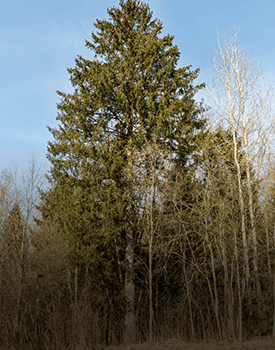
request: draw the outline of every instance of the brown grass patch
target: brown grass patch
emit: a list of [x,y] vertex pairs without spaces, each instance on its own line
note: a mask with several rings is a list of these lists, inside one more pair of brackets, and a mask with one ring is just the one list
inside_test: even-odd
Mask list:
[[222,349],[231,350],[275,350],[275,340],[268,338],[259,338],[241,342],[243,343],[235,342],[230,342],[226,341],[220,342],[211,341],[203,343],[192,343],[179,341],[175,340],[171,340],[166,342],[158,342],[134,344],[130,346],[126,346],[108,347],[108,350],[224,350]]

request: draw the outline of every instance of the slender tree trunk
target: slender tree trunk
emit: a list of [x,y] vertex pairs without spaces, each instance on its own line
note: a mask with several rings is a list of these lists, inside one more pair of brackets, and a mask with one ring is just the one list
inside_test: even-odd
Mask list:
[[131,344],[135,342],[136,338],[135,311],[134,313],[135,299],[135,295],[134,272],[134,241],[133,228],[130,228],[127,233],[126,259],[125,289],[126,308],[125,321],[125,327],[124,340],[125,344]]
[[119,278],[121,285],[123,282],[122,273],[121,266],[121,262],[119,256],[119,249],[118,247],[116,238],[114,238],[115,247],[116,251],[116,256],[118,265],[119,273]]
[[[1,317],[2,309],[2,292],[3,294],[2,285],[3,274],[2,263],[2,259],[1,255],[2,251],[0,254],[0,315]],[[1,326],[1,322],[0,320],[0,324]],[[1,318],[2,320],[2,317]]]
[[67,277],[68,289],[69,289],[71,304],[73,301],[73,297],[71,283],[71,273],[69,269],[67,269]]
[[[210,206],[209,199],[207,199],[209,198],[205,199],[205,228],[206,242],[208,246],[210,252],[211,262],[211,268],[212,272],[213,280],[214,293],[215,299],[213,299],[214,306],[214,310],[216,318],[217,326],[219,335],[219,339],[222,340],[222,333],[221,329],[219,313],[218,296],[216,280],[216,275],[215,268],[214,257],[211,240],[210,241],[209,236],[208,229],[209,231],[208,224],[208,219],[207,215],[210,215],[209,204]],[[207,193],[207,195],[208,198],[208,194]]]
[[273,315],[273,329],[272,336],[274,340],[275,338],[275,274],[274,272],[273,281],[273,293],[274,303],[273,310],[274,308]]
[[156,271],[156,284],[155,301],[155,321],[156,319],[155,324],[155,331],[157,335],[158,333],[158,322],[157,324],[158,316],[158,271]]
[[246,170],[247,180],[247,185],[249,200],[249,208],[250,220],[252,236],[253,250],[253,264],[256,283],[256,287],[258,296],[259,303],[261,299],[261,290],[259,281],[258,270],[258,264],[257,243],[257,236],[255,224],[255,219],[253,205],[253,196],[251,182],[250,170],[249,166],[248,155],[248,142],[247,137],[248,136],[244,135],[245,147]]
[[[245,214],[244,205],[243,192],[241,180],[241,171],[237,153],[238,153],[238,146],[236,138],[236,133],[234,123],[233,115],[233,111],[230,111],[231,126],[232,128],[234,147],[234,159],[237,170],[238,186],[239,200],[240,210],[241,220],[242,236],[244,252],[245,269],[246,279],[246,284],[248,287],[249,283],[250,274],[249,265],[249,257],[248,250],[247,237],[245,223]],[[229,99],[230,101],[230,97],[228,97]]]
[[227,309],[228,315],[227,315],[229,322],[229,326],[233,339],[235,338],[235,334],[233,325],[234,311],[233,312],[232,297],[231,292],[229,284],[229,279],[228,266],[226,252],[225,243],[224,232],[224,228],[220,227],[220,238],[221,254],[222,262],[224,270],[224,307],[226,311]]
[[135,294],[134,271],[134,229],[135,215],[133,211],[134,195],[134,188],[132,179],[133,169],[133,158],[132,153],[131,142],[126,152],[128,160],[128,172],[126,182],[126,191],[128,191],[127,216],[127,220],[129,225],[126,232],[126,248],[125,259],[126,263],[125,282],[125,295],[126,309],[124,323],[125,330],[124,333],[124,344],[131,344],[135,342],[136,338],[135,308]]
[[211,242],[209,240],[209,244],[208,244],[210,252],[211,260],[211,266],[213,279],[214,289],[215,301],[214,305],[215,313],[217,324],[219,335],[219,339],[222,340],[222,334],[220,320],[219,312],[218,297],[217,287],[216,280],[216,276],[214,262],[214,258],[212,246]]
[[186,271],[185,262],[184,263],[184,270],[185,280],[187,292],[188,303],[189,307],[190,321],[191,333],[192,341],[195,340],[196,334],[195,336],[195,331],[193,317],[192,306],[191,299],[190,288],[189,281],[187,279],[187,275]]
[[[275,272],[273,277],[274,281],[274,288],[273,292],[274,296],[274,307],[273,305],[274,309],[273,322],[273,337],[275,340]],[[274,228],[273,234],[274,244],[274,249],[275,247],[275,226]]]
[[149,338],[151,342],[153,338],[153,300],[152,281],[152,249],[153,239],[152,235],[149,239]]
[[230,311],[229,310],[230,318],[230,323],[232,335],[234,340],[236,339],[236,335],[234,325],[234,297],[233,286],[234,268],[234,259],[232,259],[231,267],[231,271],[230,288],[230,305],[229,303]]
[[78,269],[76,265],[75,270],[75,303],[77,303],[78,299]]
[[271,277],[272,272],[271,269],[270,249],[269,232],[267,225],[267,219],[265,223],[266,229],[266,238],[267,250],[268,268],[268,272]]
[[149,201],[150,199],[150,227],[148,227],[148,231],[149,235],[148,239],[149,243],[149,338],[151,342],[153,338],[153,304],[152,277],[152,260],[153,248],[154,230],[153,213],[155,198],[155,168],[152,173],[152,178],[153,176],[152,182]]
[[239,265],[238,256],[237,239],[237,235],[235,230],[234,228],[235,247],[234,251],[235,251],[236,268],[237,274],[237,289],[239,306],[238,319],[238,328],[239,342],[242,342],[242,304],[241,289],[240,278]]

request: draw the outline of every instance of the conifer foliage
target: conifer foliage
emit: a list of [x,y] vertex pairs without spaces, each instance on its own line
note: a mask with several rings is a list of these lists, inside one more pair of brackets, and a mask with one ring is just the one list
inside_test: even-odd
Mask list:
[[[54,187],[46,196],[46,201],[54,214],[63,221],[65,230],[76,247],[76,260],[85,268],[97,267],[97,271],[101,271],[109,281],[114,281],[113,271],[117,271],[118,281],[123,277],[125,281],[125,294],[128,305],[126,312],[126,329],[132,323],[128,330],[128,334],[134,334],[134,275],[133,266],[137,219],[133,203],[137,200],[136,191],[131,190],[131,182],[125,174],[131,172],[136,151],[153,140],[166,145],[178,160],[185,165],[195,148],[195,139],[203,128],[204,122],[200,117],[201,106],[195,102],[194,95],[204,85],[194,85],[194,81],[198,76],[199,70],[192,71],[190,66],[179,68],[178,63],[180,56],[179,48],[173,44],[174,37],[170,35],[160,36],[163,26],[159,20],[154,19],[148,5],[136,0],[121,0],[118,7],[108,9],[109,20],[96,20],[95,27],[97,32],[92,34],[92,41],[86,41],[86,45],[94,54],[93,61],[77,56],[75,67],[68,69],[74,92],[70,94],[59,92],[61,99],[57,120],[61,123],[58,129],[49,128],[55,141],[49,142],[47,158],[52,162],[49,178]],[[118,259],[125,260],[125,265],[118,264]],[[118,265],[125,271],[119,273]]]

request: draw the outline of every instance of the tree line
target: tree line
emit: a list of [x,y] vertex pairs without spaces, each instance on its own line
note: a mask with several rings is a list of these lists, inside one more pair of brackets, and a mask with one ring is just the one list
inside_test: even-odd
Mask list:
[[[20,188],[16,185],[15,174],[2,172],[0,183],[0,252],[0,343],[2,348],[27,349],[83,348],[176,338],[187,340],[228,339],[241,341],[245,338],[262,335],[275,335],[275,272],[274,268],[275,242],[273,147],[272,90],[262,84],[264,73],[247,52],[238,45],[236,32],[232,33],[212,50],[212,59],[215,72],[210,87],[195,83],[200,69],[192,70],[192,66],[179,67],[180,52],[171,35],[161,36],[163,24],[154,17],[148,5],[136,0],[121,0],[118,7],[107,9],[109,20],[97,20],[92,39],[85,44],[93,53],[93,61],[77,56],[74,67],[68,70],[74,91],[70,94],[59,92],[58,117],[59,127],[49,128],[54,140],[48,143],[47,158],[52,166],[47,175],[48,189],[36,191],[39,181],[34,160]],[[197,101],[197,92],[207,91],[205,101]]]

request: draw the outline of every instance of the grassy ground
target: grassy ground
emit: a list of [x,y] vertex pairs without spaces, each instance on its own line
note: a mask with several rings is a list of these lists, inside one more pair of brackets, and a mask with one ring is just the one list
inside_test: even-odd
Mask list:
[[235,342],[217,342],[195,343],[188,343],[174,340],[168,341],[164,343],[155,343],[157,342],[149,343],[136,344],[129,346],[108,347],[108,350],[223,350],[221,349],[232,350],[275,350],[275,341],[270,338],[262,338],[241,342],[243,343]]

